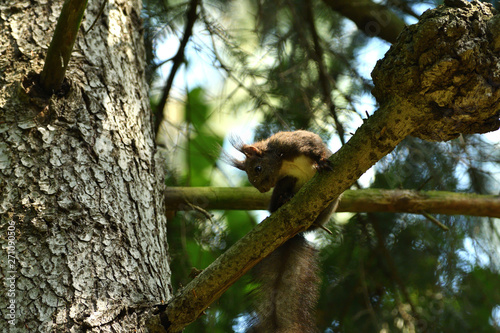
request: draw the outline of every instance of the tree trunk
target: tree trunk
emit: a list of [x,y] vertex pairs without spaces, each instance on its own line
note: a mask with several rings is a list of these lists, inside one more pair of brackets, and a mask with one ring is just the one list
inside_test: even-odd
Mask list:
[[68,69],[62,91],[46,98],[37,94],[37,80],[63,1],[21,1],[7,2],[0,6],[0,230],[0,244],[2,249],[1,274],[5,279],[5,287],[0,298],[0,308],[6,321],[1,321],[1,330],[15,332],[56,332],[103,331],[144,332],[144,324],[152,305],[167,301],[171,295],[164,211],[162,163],[157,159],[146,83],[144,75],[145,61],[140,15],[141,1],[109,1],[92,31],[84,33],[94,22],[102,1],[89,3]]

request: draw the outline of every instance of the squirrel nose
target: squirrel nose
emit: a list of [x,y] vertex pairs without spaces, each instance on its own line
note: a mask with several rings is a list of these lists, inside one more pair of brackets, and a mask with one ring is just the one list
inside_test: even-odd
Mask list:
[[258,192],[263,193],[268,192],[271,188],[272,187],[266,186],[261,186],[263,185],[257,186],[255,184],[255,187],[260,191]]

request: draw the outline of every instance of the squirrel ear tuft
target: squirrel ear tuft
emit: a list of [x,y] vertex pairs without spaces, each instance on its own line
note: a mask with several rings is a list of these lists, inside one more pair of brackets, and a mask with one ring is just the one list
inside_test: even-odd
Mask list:
[[242,151],[242,146],[243,148],[244,144],[240,137],[237,136],[232,134],[232,135],[229,136],[229,141],[232,146],[239,151]]
[[235,159],[232,159],[231,162],[232,165],[237,168],[243,171],[246,171],[245,166],[245,165],[244,161],[240,161]]
[[241,149],[241,152],[244,153],[247,158],[250,157],[257,155],[257,156],[261,156],[262,154],[261,150],[256,147],[252,145],[243,145]]

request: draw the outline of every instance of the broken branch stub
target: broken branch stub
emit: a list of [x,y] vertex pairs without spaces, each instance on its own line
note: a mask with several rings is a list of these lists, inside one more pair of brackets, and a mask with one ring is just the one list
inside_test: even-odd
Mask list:
[[474,1],[470,2],[457,0],[446,1],[450,6],[443,5],[433,10],[426,11],[421,17],[419,23],[405,28],[399,37],[397,43],[392,46],[383,59],[379,60],[372,74],[375,87],[372,93],[381,105],[404,100],[414,107],[412,121],[416,125],[412,135],[429,141],[443,141],[455,138],[460,134],[484,133],[498,129],[500,125],[500,53],[495,51],[498,39],[496,25],[490,23],[497,21],[496,11],[490,4]]

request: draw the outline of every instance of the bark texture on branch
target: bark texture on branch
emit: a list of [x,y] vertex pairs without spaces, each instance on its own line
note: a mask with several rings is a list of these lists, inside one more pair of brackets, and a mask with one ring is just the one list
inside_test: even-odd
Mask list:
[[[425,212],[435,214],[467,215],[475,216],[500,217],[500,195],[484,195],[438,191],[395,190],[373,189],[349,190],[344,192],[336,212],[373,212],[418,213]],[[229,187],[170,187],[165,190],[165,203],[168,210],[174,211],[193,210],[199,208],[206,210],[267,210],[272,192],[262,193],[252,187],[235,188]]]
[[500,54],[498,50],[498,28],[492,19],[496,13],[491,4],[475,1],[470,2],[458,0],[453,2],[454,7],[442,6],[425,12],[418,23],[404,29],[397,43],[392,46],[383,59],[379,60],[372,74],[375,86],[373,93],[380,104],[403,99],[408,102],[416,118],[420,118],[419,123],[412,135],[426,140],[441,141],[455,138],[460,134],[484,133],[498,129],[500,125]]

